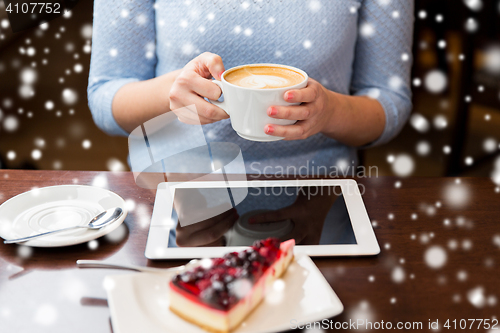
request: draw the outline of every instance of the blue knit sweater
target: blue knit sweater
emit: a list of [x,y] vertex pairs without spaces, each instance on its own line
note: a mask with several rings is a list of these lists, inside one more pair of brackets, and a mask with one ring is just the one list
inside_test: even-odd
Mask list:
[[[128,135],[114,120],[111,109],[112,100],[116,92],[126,83],[149,79],[181,68],[194,57],[206,51],[220,55],[226,68],[249,63],[281,63],[301,68],[327,88],[342,94],[367,95],[377,99],[385,109],[386,123],[382,136],[369,146],[386,143],[400,132],[411,111],[410,75],[413,16],[413,0],[156,0],[95,0],[92,54],[88,92],[89,105],[96,123],[102,130],[112,135]],[[280,167],[306,167],[307,173],[315,173],[311,168],[325,167],[329,168],[338,164],[349,165],[356,162],[356,150],[321,134],[315,135],[304,140],[263,143],[244,140],[233,131],[228,119],[202,127],[207,141],[233,142],[241,147],[248,173],[263,172],[273,173]]]

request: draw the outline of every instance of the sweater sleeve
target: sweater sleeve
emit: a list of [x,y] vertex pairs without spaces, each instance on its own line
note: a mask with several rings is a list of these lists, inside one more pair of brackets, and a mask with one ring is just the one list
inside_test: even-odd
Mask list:
[[363,0],[359,11],[358,34],[356,45],[351,90],[354,95],[362,95],[371,97],[379,101],[385,111],[386,123],[382,134],[378,139],[364,147],[376,146],[388,142],[401,131],[409,116],[412,109],[410,80],[414,14],[414,0],[401,1],[379,0]]
[[129,135],[117,123],[112,114],[112,101],[117,91],[127,83],[154,78],[157,59],[155,49],[155,17],[154,0],[94,0],[94,12],[92,50],[88,89],[88,102],[94,121],[99,128],[110,135]]

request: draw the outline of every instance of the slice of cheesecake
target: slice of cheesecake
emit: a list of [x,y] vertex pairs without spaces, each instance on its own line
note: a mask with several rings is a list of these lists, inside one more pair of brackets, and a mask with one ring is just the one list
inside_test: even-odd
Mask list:
[[216,332],[228,332],[236,328],[261,301],[276,279],[280,277],[293,259],[293,248],[295,244],[294,239],[281,243],[275,237],[255,242],[253,246],[245,251],[228,253],[221,258],[211,259],[207,265],[202,265],[177,275],[169,282],[170,296],[170,310],[186,320],[196,324],[209,331]]

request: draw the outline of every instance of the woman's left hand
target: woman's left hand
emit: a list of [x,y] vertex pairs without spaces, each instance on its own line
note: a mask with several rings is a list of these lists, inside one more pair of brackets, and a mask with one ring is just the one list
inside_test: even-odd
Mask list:
[[281,119],[297,120],[297,123],[290,125],[281,125],[267,124],[264,129],[266,134],[274,136],[283,137],[287,140],[295,140],[304,139],[323,131],[326,126],[331,123],[331,118],[333,117],[332,96],[332,92],[328,90],[315,80],[309,79],[307,87],[300,89],[295,89],[284,92],[284,100],[291,103],[303,103],[299,105],[287,106],[271,106],[267,111],[268,116],[272,118]]

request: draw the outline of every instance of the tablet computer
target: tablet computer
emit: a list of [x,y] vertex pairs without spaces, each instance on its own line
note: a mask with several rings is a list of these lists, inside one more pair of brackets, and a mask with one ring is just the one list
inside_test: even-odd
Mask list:
[[294,237],[296,241],[295,253],[303,253],[313,256],[365,256],[378,254],[380,249],[362,199],[362,192],[354,180],[312,180],[289,180],[217,181],[163,182],[158,185],[154,208],[146,245],[145,256],[150,259],[178,259],[212,257],[219,257],[228,252],[239,251],[251,245],[254,241],[275,236],[283,241]]

